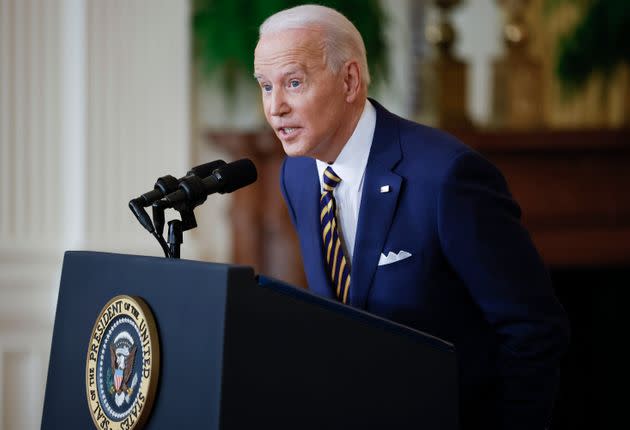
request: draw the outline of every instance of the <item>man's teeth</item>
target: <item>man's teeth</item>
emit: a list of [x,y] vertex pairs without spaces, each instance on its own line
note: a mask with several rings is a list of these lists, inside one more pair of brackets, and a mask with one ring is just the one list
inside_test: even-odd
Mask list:
[[284,128],[285,133],[291,133],[294,129],[295,128]]

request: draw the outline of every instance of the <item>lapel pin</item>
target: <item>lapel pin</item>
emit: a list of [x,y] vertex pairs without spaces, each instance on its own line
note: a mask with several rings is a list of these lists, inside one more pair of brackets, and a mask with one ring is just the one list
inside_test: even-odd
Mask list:
[[382,193],[386,193],[390,192],[390,187],[389,185],[385,185],[380,187],[380,192]]

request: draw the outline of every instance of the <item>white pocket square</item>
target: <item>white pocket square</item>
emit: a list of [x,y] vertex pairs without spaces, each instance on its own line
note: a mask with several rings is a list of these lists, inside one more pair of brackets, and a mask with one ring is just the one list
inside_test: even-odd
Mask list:
[[397,253],[391,252],[391,251],[386,255],[382,253],[381,254],[379,259],[378,266],[381,266],[391,264],[403,260],[412,256],[412,254],[406,251],[402,250]]

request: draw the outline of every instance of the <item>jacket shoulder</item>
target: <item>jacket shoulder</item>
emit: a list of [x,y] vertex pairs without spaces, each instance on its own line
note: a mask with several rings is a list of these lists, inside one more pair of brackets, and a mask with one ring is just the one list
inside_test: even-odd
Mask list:
[[452,135],[442,130],[418,123],[401,117],[389,111],[373,99],[369,99],[377,110],[377,126],[381,125],[391,133],[388,137],[393,141],[389,144],[395,144],[393,140],[397,140],[400,147],[403,165],[409,165],[414,170],[424,166],[442,170],[448,166],[461,154],[465,152],[474,152],[471,148]]
[[454,136],[442,130],[400,118],[400,139],[402,151],[405,156],[423,158],[435,164],[436,163],[443,166],[450,165],[454,159],[467,152],[474,152],[474,150]]
[[281,180],[288,191],[293,191],[294,188],[300,189],[305,180],[309,176],[308,173],[311,172],[316,171],[316,166],[315,162],[312,158],[304,157],[285,157],[281,170]]

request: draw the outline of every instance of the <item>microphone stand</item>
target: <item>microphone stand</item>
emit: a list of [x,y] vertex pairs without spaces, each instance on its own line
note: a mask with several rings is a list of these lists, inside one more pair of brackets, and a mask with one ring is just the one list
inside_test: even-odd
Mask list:
[[180,257],[180,247],[183,242],[183,236],[182,221],[176,219],[168,222],[168,241],[170,256],[170,258],[179,259]]
[[166,258],[171,258],[171,255],[169,247],[163,237],[163,231],[165,220],[164,211],[164,207],[161,207],[157,202],[152,205],[152,217],[154,226],[154,230],[153,235],[158,241],[164,253]]
[[[172,220],[168,222],[168,234],[167,238],[168,248],[164,243],[165,255],[167,258],[180,259],[180,249],[183,242],[183,232],[197,227],[197,225],[193,209],[189,203],[184,201],[172,207],[180,213],[181,220]],[[159,200],[152,204],[153,216],[153,220],[156,231],[156,235],[161,245],[165,242],[162,233],[165,219],[164,216],[164,209],[168,206],[168,202],[164,200]]]

